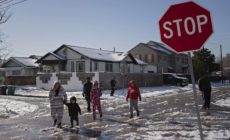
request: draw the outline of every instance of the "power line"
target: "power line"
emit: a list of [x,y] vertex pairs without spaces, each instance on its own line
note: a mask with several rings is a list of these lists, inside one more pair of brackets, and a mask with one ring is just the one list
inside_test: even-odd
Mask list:
[[20,1],[16,3],[14,3],[10,5],[6,6],[2,8],[0,8],[1,9],[7,8],[14,5],[21,3],[27,0],[23,0],[21,1]]
[[[11,0],[7,2],[7,0],[3,2],[6,2],[0,5],[1,6],[8,3],[14,1],[12,0]],[[2,2],[1,1],[1,3],[2,3]]]
[[25,55],[30,56],[32,54],[27,54],[18,52],[12,51],[12,52]]

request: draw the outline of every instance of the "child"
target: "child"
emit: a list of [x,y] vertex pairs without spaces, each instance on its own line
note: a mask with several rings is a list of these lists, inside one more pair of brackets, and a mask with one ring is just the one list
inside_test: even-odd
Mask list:
[[138,96],[140,101],[141,101],[141,97],[139,89],[136,85],[134,80],[131,80],[129,86],[130,86],[127,93],[126,101],[128,102],[128,98],[130,98],[130,114],[131,114],[130,118],[133,118],[133,107],[134,107],[137,113],[137,116],[139,116],[138,101]]
[[73,128],[73,120],[77,121],[76,122],[77,127],[79,124],[78,115],[78,111],[81,116],[81,110],[79,106],[76,102],[76,97],[72,96],[70,99],[70,103],[65,103],[66,106],[68,106],[69,115],[70,117],[71,127],[69,128]]
[[98,87],[98,81],[95,81],[93,84],[93,88],[91,89],[90,98],[92,102],[93,115],[93,119],[96,119],[96,106],[98,110],[99,111],[100,117],[101,119],[102,115],[100,101],[100,97],[102,96],[102,92],[101,91]]

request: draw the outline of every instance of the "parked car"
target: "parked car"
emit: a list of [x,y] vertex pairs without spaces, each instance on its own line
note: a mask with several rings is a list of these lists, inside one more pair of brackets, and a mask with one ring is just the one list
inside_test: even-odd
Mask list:
[[190,74],[177,74],[177,76],[187,78],[188,79],[188,83],[192,83],[191,76]]
[[184,77],[180,77],[175,74],[169,73],[164,73],[163,76],[163,83],[166,84],[171,84],[183,87],[183,86],[187,86],[188,84],[188,79]]

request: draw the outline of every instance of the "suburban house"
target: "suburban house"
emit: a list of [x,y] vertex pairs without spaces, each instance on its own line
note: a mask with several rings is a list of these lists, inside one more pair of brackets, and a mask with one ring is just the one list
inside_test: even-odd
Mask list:
[[1,77],[6,76],[32,76],[37,74],[38,71],[39,73],[39,65],[35,63],[40,57],[38,56],[32,55],[34,56],[26,57],[11,57],[3,63],[0,69],[0,73]]
[[123,65],[122,61],[126,62],[125,63],[125,67],[124,68],[126,73],[147,73],[147,66],[148,64],[134,58],[130,53],[126,53],[111,51],[107,51],[105,50],[88,48],[76,46],[66,45],[64,44],[54,51],[48,53],[36,61],[37,64],[38,62],[41,66],[41,72],[45,73],[62,72],[76,72],[80,73],[85,72],[99,72],[118,73],[123,72]]
[[156,72],[160,73],[163,71],[164,73],[168,72],[177,73],[189,73],[188,66],[188,55],[183,53],[177,53],[173,50],[165,45],[165,44],[153,41],[149,41],[148,43],[140,43],[130,50],[128,53],[131,53],[134,57],[147,63],[150,65],[156,66],[157,67],[157,71]]

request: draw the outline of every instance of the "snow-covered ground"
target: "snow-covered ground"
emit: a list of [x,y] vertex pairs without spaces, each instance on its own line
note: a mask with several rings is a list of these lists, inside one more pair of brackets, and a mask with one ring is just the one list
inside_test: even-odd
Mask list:
[[28,113],[34,112],[34,111],[38,109],[38,106],[37,105],[33,105],[25,102],[12,100],[6,99],[0,99],[0,115],[9,116],[11,116],[11,113],[14,117],[21,116],[22,116]]
[[230,107],[230,98],[225,98],[227,99],[222,99],[215,102],[214,104],[222,107]]
[[[187,86],[183,87],[179,87],[171,85],[166,85],[155,87],[146,87],[140,88],[140,90],[142,98],[153,97],[161,95],[164,95],[169,93],[173,93],[181,91],[191,91],[192,89],[192,85],[190,84]],[[37,96],[39,96],[48,97],[49,93],[49,91],[46,91],[42,89],[39,89],[34,86],[17,86],[17,88],[15,94],[18,95]],[[124,94],[122,89],[116,90],[114,95],[116,96],[112,97],[110,95],[111,90],[104,90],[102,94],[103,94],[101,98],[104,100],[124,100],[126,97],[127,92],[128,88],[124,89]],[[82,95],[82,91],[67,91],[68,99],[72,98],[70,97],[72,96],[76,96],[76,98],[83,98]],[[213,88],[221,86],[230,86],[230,84],[228,83],[223,84],[219,83],[212,83],[212,86]],[[196,88],[198,89],[198,87],[196,84]]]

